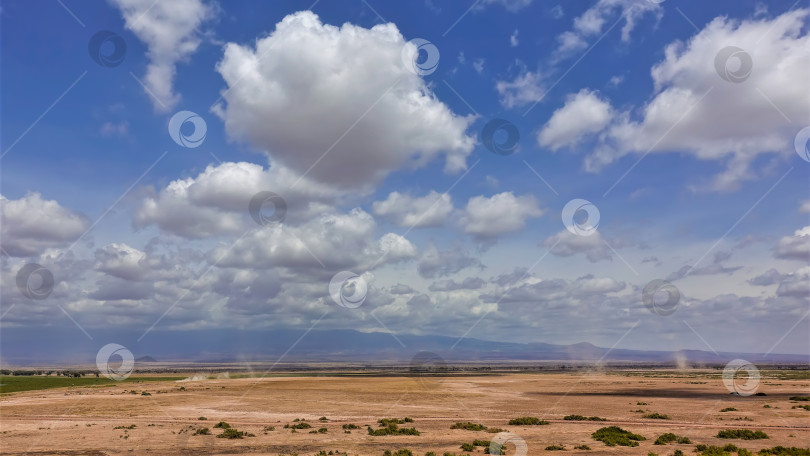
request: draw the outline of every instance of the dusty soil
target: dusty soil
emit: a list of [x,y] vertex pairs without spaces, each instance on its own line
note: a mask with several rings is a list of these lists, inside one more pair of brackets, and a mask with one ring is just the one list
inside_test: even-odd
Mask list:
[[[670,455],[677,449],[693,455],[695,444],[724,445],[730,442],[753,451],[778,445],[807,447],[810,440],[810,411],[791,408],[790,395],[808,395],[810,384],[807,380],[764,380],[758,389],[768,396],[731,396],[719,379],[629,377],[614,373],[591,374],[535,374],[427,379],[401,377],[383,378],[307,377],[221,379],[183,382],[122,383],[111,386],[30,391],[0,397],[0,454],[120,455],[317,454],[320,450],[379,456],[386,450],[409,449],[420,456],[431,450],[437,453],[484,454],[480,446],[473,452],[461,451],[460,444],[478,439],[491,440],[497,435],[484,431],[450,430],[456,421],[469,421],[503,429],[526,441],[529,455],[556,453],[544,450],[551,444],[565,445],[567,454],[614,455]],[[635,448],[605,446],[589,437],[598,428],[614,424],[648,438]],[[401,427],[416,427],[421,436],[369,436],[365,428],[383,417],[414,418],[414,422]],[[763,429],[771,439],[749,441],[716,439],[718,429]],[[256,435],[242,439],[215,438],[222,430],[212,428],[219,421],[226,421],[233,427]],[[666,431],[691,438],[692,444],[653,445],[653,441]],[[509,426],[508,419],[530,415],[550,421],[546,426]],[[314,428],[293,432],[282,427],[297,418],[306,419]],[[605,417],[607,422],[562,420],[568,414]],[[670,415],[670,420],[645,419],[641,415],[653,412]],[[192,435],[200,427],[209,427],[213,435]],[[342,424],[357,424],[362,428],[345,433]],[[328,432],[309,434],[309,430],[325,427]],[[585,443],[592,451],[573,449]],[[519,456],[509,445],[508,455]],[[739,411],[719,412],[730,406]]]

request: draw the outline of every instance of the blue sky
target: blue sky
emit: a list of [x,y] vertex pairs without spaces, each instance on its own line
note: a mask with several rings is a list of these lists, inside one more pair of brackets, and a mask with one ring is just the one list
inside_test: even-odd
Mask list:
[[[810,123],[809,5],[800,2],[608,0],[546,3],[538,0],[285,2],[118,0],[100,4],[65,0],[58,2],[7,1],[2,6],[2,323],[3,328],[71,327],[92,334],[92,328],[183,330],[213,328],[348,328],[530,342],[573,343],[584,341],[609,347],[808,353],[810,166],[795,150],[794,137]],[[203,118],[208,132],[199,148],[183,148],[169,136],[168,122],[178,111],[191,111]],[[481,129],[492,119],[506,119],[521,133],[515,154],[494,155],[482,144]],[[248,211],[248,200],[259,191],[272,191],[286,200],[287,214],[282,224],[256,225]],[[124,62],[108,68],[92,60],[87,43],[100,30],[112,31],[127,44]],[[569,200],[587,199],[600,212],[599,226],[585,236],[568,231],[560,213]],[[645,307],[642,289],[654,279],[666,280],[681,292],[675,312],[664,316]],[[41,264],[56,280],[46,299],[30,299],[16,285],[22,266]],[[343,308],[329,296],[329,282],[339,271],[352,271],[357,278],[364,299],[357,309]],[[414,39],[428,40],[438,50],[436,70],[416,74],[408,66]],[[732,46],[743,52],[717,66],[721,51]]]

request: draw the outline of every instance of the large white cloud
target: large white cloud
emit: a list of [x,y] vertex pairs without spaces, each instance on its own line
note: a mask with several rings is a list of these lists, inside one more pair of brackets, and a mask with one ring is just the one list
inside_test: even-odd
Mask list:
[[173,108],[180,101],[180,96],[174,92],[173,84],[176,73],[176,64],[189,58],[197,49],[201,43],[200,28],[203,22],[213,17],[215,9],[201,0],[174,0],[170,1],[140,0],[109,0],[122,11],[126,28],[132,31],[148,48],[147,56],[150,60],[143,81],[147,90],[154,97],[152,101],[156,110],[165,111]]
[[[724,161],[726,169],[709,183],[696,184],[696,188],[724,191],[736,189],[742,181],[756,177],[750,164],[763,153],[789,157],[794,155],[792,141],[798,129],[797,123],[806,118],[807,98],[810,86],[807,70],[810,66],[810,35],[805,31],[809,9],[798,9],[771,19],[736,21],[721,17],[715,19],[686,43],[678,41],[666,47],[664,60],[652,69],[655,92],[651,100],[643,107],[641,120],[632,120],[630,112],[624,113],[607,129],[595,151],[586,158],[585,168],[595,172],[624,155],[634,153],[686,152],[702,160]],[[749,77],[741,83],[724,81],[715,69],[715,59],[720,50],[734,45],[750,55],[753,66]],[[728,68],[734,70],[740,61],[731,57]]]
[[492,238],[505,233],[518,231],[524,228],[527,219],[539,217],[543,214],[535,198],[531,195],[516,196],[511,192],[502,192],[491,197],[477,196],[469,199],[460,222],[466,233],[478,238]]
[[279,164],[266,169],[260,165],[244,162],[225,162],[216,166],[210,165],[197,176],[173,181],[163,189],[145,197],[134,216],[135,226],[142,227],[154,224],[166,232],[189,238],[201,238],[225,234],[237,234],[245,231],[248,218],[248,202],[259,191],[273,191],[286,200],[288,220],[298,220],[310,217],[331,209],[331,204],[339,194],[332,189],[308,179],[299,180],[299,176]]
[[343,188],[362,188],[380,181],[389,173],[405,166],[421,166],[443,154],[446,172],[456,172],[466,168],[466,158],[474,146],[475,138],[464,133],[474,118],[457,116],[434,96],[424,80],[403,63],[403,47],[409,46],[394,24],[384,24],[368,29],[347,23],[340,27],[324,24],[309,10],[286,16],[270,35],[257,40],[254,47],[228,42],[222,59],[216,67],[229,87],[223,94],[224,102],[215,109],[225,122],[227,132],[232,138],[248,141],[254,148],[267,152],[273,159],[301,174],[306,173],[321,182]]
[[416,228],[438,226],[443,225],[447,217],[453,210],[452,200],[449,194],[440,194],[433,191],[422,197],[414,197],[394,191],[385,200],[374,202],[372,206],[375,215],[386,217],[390,219],[399,226]]
[[0,195],[0,217],[2,248],[8,255],[19,257],[35,256],[50,248],[69,245],[85,232],[91,222],[86,217],[61,206],[57,201],[43,199],[39,193],[29,193],[20,199],[12,200]]
[[606,101],[602,99],[594,92],[583,88],[578,94],[569,95],[565,105],[561,108],[555,110],[550,119],[538,133],[538,143],[542,146],[556,150],[562,147],[574,145],[580,141],[584,135],[591,134],[602,130],[611,121],[614,114],[611,105]]
[[416,247],[403,237],[390,232],[375,240],[376,223],[371,215],[356,207],[346,214],[326,214],[297,226],[269,225],[252,231],[228,246],[219,247],[212,252],[211,257],[220,267],[253,268],[270,268],[285,267],[295,269],[325,270],[356,269],[363,270],[416,257]]

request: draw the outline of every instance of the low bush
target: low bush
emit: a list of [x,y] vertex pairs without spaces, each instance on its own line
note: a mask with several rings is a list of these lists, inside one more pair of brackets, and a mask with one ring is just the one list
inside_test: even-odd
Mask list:
[[657,413],[652,413],[646,414],[642,416],[643,418],[652,419],[656,419],[667,420],[671,419],[668,415],[664,414],[662,414],[655,412]]
[[643,436],[624,430],[616,426],[612,426],[599,429],[592,434],[592,438],[598,441],[601,441],[608,446],[614,446],[618,445],[622,446],[635,447],[639,445],[638,442],[646,440]]
[[758,430],[754,431],[747,429],[735,429],[733,430],[723,430],[719,431],[717,436],[718,438],[729,439],[755,440],[762,439],[767,439],[770,437],[762,431]]
[[728,407],[720,410],[720,412],[726,412],[737,411],[739,410],[733,407]]
[[471,431],[482,431],[487,429],[487,427],[481,424],[474,423],[470,422],[457,422],[451,426],[451,429],[461,429]]
[[776,446],[772,448],[767,449],[763,449],[758,452],[759,455],[796,456],[810,456],[810,449],[806,448]]
[[563,418],[564,420],[579,421],[607,421],[607,419],[596,416],[587,417],[580,415],[568,415]]
[[513,419],[508,422],[509,425],[548,425],[550,422],[534,417],[522,417]]
[[210,428],[204,427],[196,430],[193,435],[210,435],[211,433],[209,429]]

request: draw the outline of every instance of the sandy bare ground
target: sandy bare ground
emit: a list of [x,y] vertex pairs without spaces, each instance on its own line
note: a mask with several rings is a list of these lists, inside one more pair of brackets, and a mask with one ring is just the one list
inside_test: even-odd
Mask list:
[[[483,454],[483,447],[473,452],[461,451],[460,444],[478,439],[491,440],[496,434],[449,429],[456,421],[470,421],[509,431],[526,441],[529,455],[558,453],[544,450],[553,443],[566,446],[565,454],[670,455],[677,449],[692,455],[696,444],[723,445],[730,443],[753,450],[779,445],[807,447],[810,440],[810,411],[792,408],[789,396],[809,394],[810,384],[807,380],[764,380],[759,389],[768,396],[731,396],[719,379],[625,377],[618,374],[518,374],[501,376],[453,377],[441,379],[389,378],[304,377],[223,379],[181,383],[173,382],[126,383],[103,387],[58,389],[17,393],[0,398],[0,454],[126,455],[317,454],[320,450],[379,456],[386,450],[408,449],[421,456],[427,451]],[[607,447],[589,437],[593,430],[613,424],[647,437],[637,448]],[[382,417],[411,417],[420,436],[369,436],[364,428]],[[763,429],[771,439],[752,441],[716,439],[718,429]],[[233,440],[214,437],[221,431],[212,426],[223,419],[238,430],[252,433],[256,436]],[[665,431],[689,437],[694,444],[657,446],[652,442]],[[306,419],[315,429],[326,427],[327,433],[309,434],[310,429],[293,432],[282,427],[297,418]],[[545,426],[509,426],[508,419],[522,416],[535,416],[552,422]],[[562,420],[568,414],[605,417],[607,422]],[[652,412],[667,414],[671,420],[644,419],[641,415]],[[192,435],[200,427],[210,427],[214,435]],[[362,428],[345,433],[342,424],[357,424]],[[587,444],[592,451],[574,450],[574,446]],[[719,412],[730,406],[739,411]],[[134,429],[113,429],[134,424]]]

